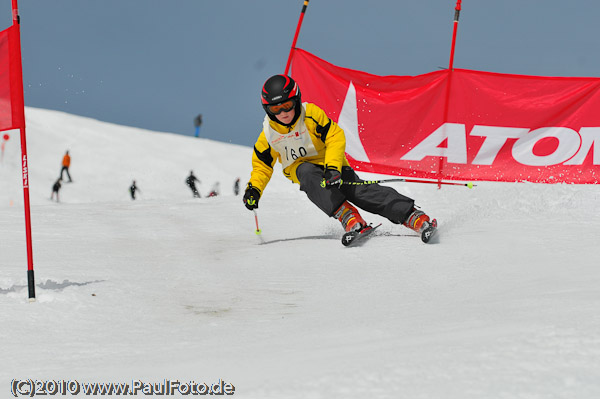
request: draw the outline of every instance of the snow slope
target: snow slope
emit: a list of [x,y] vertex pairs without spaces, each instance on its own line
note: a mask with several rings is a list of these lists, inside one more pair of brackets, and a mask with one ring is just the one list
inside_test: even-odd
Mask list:
[[[258,215],[262,236],[254,235],[255,220],[230,189],[238,176],[244,185],[249,175],[252,148],[114,125],[53,111],[27,108],[28,139],[37,302],[27,302],[26,258],[18,135],[12,132],[0,170],[0,351],[0,393],[9,398],[12,379],[75,380],[82,382],[160,382],[166,379],[213,383],[221,379],[235,386],[234,398],[600,398],[600,192],[597,186],[484,183],[473,189],[414,184],[393,184],[396,189],[412,197],[441,223],[439,241],[427,246],[408,230],[366,213],[367,221],[384,222],[379,235],[360,248],[345,248],[340,244],[341,226],[318,211],[278,170],[260,202]],[[48,200],[66,148],[71,151],[73,183],[63,186],[60,204]],[[191,168],[201,180],[202,199],[194,199],[183,181]],[[134,178],[142,192],[139,200],[131,201],[127,189]],[[207,199],[205,195],[216,181],[221,183],[222,196]],[[247,133],[256,136],[261,126],[259,121]]]

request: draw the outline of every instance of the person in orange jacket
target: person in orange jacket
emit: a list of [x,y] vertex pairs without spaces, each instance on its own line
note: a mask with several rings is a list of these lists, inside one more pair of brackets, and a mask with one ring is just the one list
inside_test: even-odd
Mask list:
[[63,176],[63,172],[66,171],[67,177],[69,178],[69,182],[73,182],[70,175],[69,170],[71,159],[69,153],[67,149],[66,153],[63,158],[62,163],[62,168],[60,173],[60,177],[62,180]]

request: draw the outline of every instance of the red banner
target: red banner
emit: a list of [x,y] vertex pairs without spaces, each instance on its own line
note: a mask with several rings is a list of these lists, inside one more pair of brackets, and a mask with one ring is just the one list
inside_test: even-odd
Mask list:
[[546,77],[501,74],[460,69],[438,71],[418,76],[378,76],[335,66],[301,49],[296,49],[291,72],[301,88],[303,101],[315,102],[345,129],[348,158],[356,169],[370,172],[423,178],[471,181],[524,181],[550,183],[600,183],[600,78]]
[[24,103],[21,85],[20,86],[21,74],[20,57],[17,26],[13,26],[0,32],[0,131],[20,128],[25,126],[24,115]]

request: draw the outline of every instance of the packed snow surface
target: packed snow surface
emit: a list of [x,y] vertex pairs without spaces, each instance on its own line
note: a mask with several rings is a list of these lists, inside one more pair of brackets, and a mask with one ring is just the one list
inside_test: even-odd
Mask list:
[[[14,379],[125,383],[176,380],[211,384],[222,380],[235,386],[234,398],[578,398],[600,398],[600,189],[596,186],[481,183],[474,188],[401,183],[391,185],[439,220],[438,240],[426,246],[409,230],[372,214],[362,214],[371,223],[383,222],[376,236],[357,248],[342,247],[340,223],[323,215],[277,168],[256,212],[262,234],[257,236],[254,214],[243,207],[241,197],[233,194],[233,183],[239,176],[242,190],[250,174],[252,148],[110,124],[53,111],[26,108],[36,301],[29,303],[19,133],[11,131],[0,169],[0,349],[0,397],[10,397]],[[70,150],[72,183],[64,183],[58,204],[49,199],[65,151]],[[194,199],[184,180],[192,169],[200,181],[201,199]],[[135,202],[129,197],[128,188],[134,178],[141,192]],[[218,181],[222,194],[208,199],[206,195]],[[257,137],[261,120],[254,126],[239,127]]]

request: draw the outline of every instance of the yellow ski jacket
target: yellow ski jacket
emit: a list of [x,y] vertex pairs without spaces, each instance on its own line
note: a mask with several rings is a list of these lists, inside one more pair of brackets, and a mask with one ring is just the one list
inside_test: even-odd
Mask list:
[[311,103],[303,103],[301,109],[301,115],[293,126],[289,127],[277,123],[266,116],[263,123],[263,130],[256,141],[252,158],[252,170],[249,184],[260,191],[261,195],[271,178],[276,159],[282,164],[284,175],[295,183],[299,184],[296,174],[297,167],[303,162],[308,162],[341,171],[342,166],[349,166],[345,153],[346,140],[343,129],[328,117],[324,111],[316,105]]

